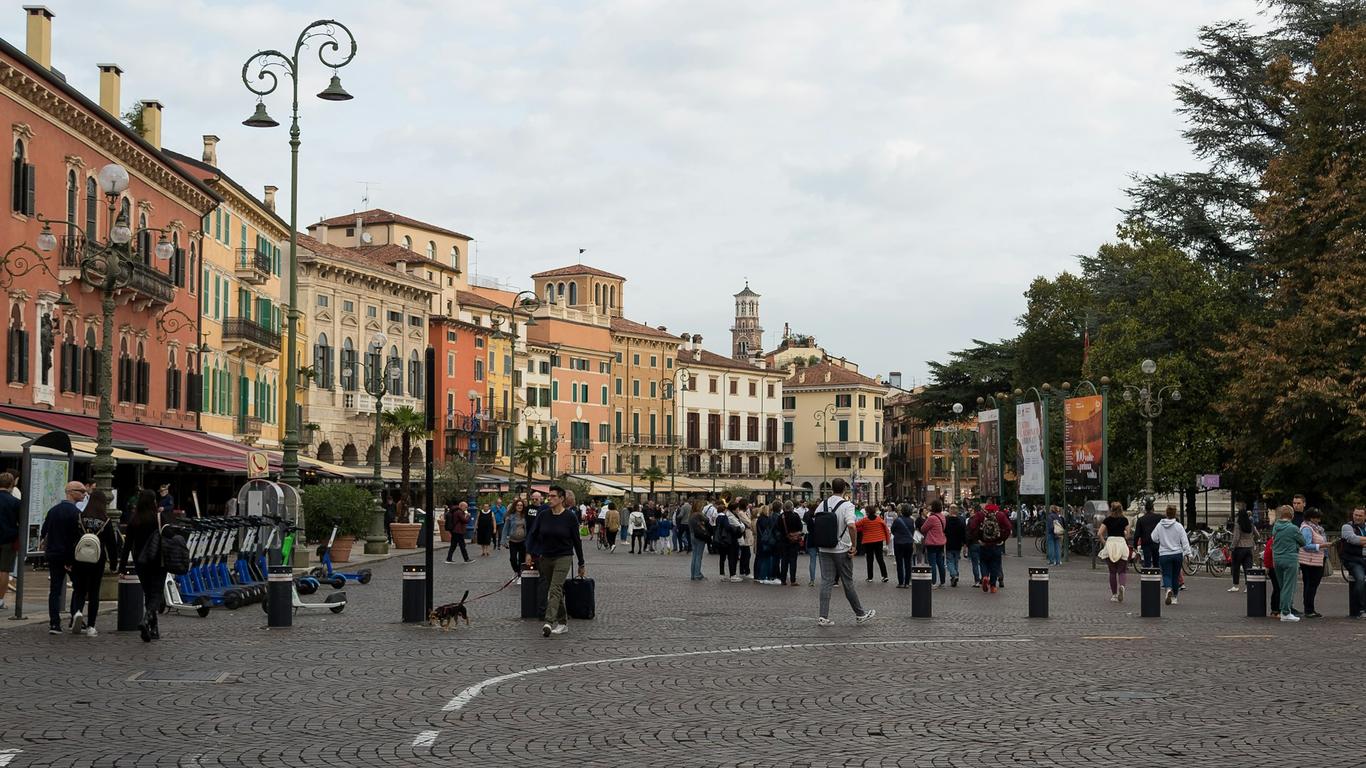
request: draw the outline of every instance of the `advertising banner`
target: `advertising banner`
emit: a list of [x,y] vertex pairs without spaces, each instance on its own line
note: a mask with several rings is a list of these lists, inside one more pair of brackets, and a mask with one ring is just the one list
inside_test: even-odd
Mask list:
[[1064,481],[1068,495],[1081,499],[1095,499],[1100,498],[1104,427],[1102,417],[1102,398],[1098,395],[1066,399],[1064,409]]
[[1016,405],[1016,434],[1019,462],[1018,480],[1019,486],[1018,491],[1019,495],[1043,495],[1045,484],[1045,468],[1044,464],[1039,402],[1027,402]]
[[978,411],[978,456],[979,456],[977,485],[979,495],[986,497],[1000,497],[1003,491],[999,486],[999,470],[1001,458],[999,454],[999,435],[1000,421],[998,409]]

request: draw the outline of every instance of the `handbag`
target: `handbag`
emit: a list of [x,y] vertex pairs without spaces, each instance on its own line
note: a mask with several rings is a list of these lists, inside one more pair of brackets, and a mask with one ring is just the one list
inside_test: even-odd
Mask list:
[[914,530],[912,539],[915,545],[923,544],[925,537],[923,533],[919,530]]
[[1060,521],[1054,520],[1052,524],[1052,532],[1054,536],[1060,537],[1064,535],[1065,531]]

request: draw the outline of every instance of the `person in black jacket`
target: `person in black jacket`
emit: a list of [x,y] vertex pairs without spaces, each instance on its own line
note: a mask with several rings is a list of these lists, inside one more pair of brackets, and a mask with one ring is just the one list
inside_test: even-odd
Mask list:
[[947,569],[952,587],[957,587],[959,582],[959,559],[967,540],[967,532],[966,523],[962,517],[959,505],[955,503],[949,506],[948,513],[944,521],[944,530],[946,541],[945,550],[947,565]]
[[577,561],[579,578],[585,577],[585,565],[577,517],[565,509],[566,491],[558,485],[549,487],[550,511],[537,516],[528,536],[529,542],[526,566],[531,567],[531,552],[540,556],[539,569],[542,581],[548,586],[544,629],[543,636],[564,634],[568,631],[564,592],[564,583],[569,574],[572,555]]
[[65,498],[49,509],[40,530],[40,535],[44,542],[44,551],[48,564],[50,580],[49,601],[49,634],[61,634],[61,612],[65,598],[65,582],[72,569],[75,546],[81,535],[79,520],[81,512],[75,503],[85,498],[86,490],[84,485],[76,480],[66,484],[64,492]]
[[160,531],[160,514],[156,494],[148,489],[140,492],[135,503],[132,516],[128,524],[125,558],[131,555],[143,593],[144,601],[144,618],[139,630],[144,643],[159,638],[158,615],[164,601],[165,582],[167,573],[159,558],[144,560],[141,556],[146,549],[148,541]]
[[690,579],[695,581],[706,579],[702,572],[704,554],[712,541],[711,530],[700,502],[694,501],[687,523],[690,534],[692,548],[691,552]]
[[71,571],[72,593],[72,632],[92,637],[98,634],[95,627],[100,599],[100,589],[105,563],[109,565],[111,572],[116,571],[120,544],[116,526],[110,523],[107,514],[107,497],[101,493],[93,493],[80,515],[80,532],[96,535],[100,542],[99,559],[93,563],[73,562]]
[[5,472],[0,474],[0,611],[6,607],[4,598],[8,591],[11,572],[14,568],[20,544],[20,516],[21,506],[19,500],[11,494],[15,481],[13,474]]
[[1163,517],[1154,511],[1154,501],[1150,498],[1144,501],[1144,512],[1137,521],[1135,528],[1135,543],[1140,546],[1144,568],[1156,568],[1158,561],[1158,545],[1153,539],[1154,530]]

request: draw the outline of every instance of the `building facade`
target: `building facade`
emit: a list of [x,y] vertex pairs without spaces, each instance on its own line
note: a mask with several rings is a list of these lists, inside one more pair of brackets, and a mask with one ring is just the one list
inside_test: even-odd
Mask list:
[[762,356],[763,351],[762,338],[763,330],[760,323],[759,300],[761,295],[751,290],[747,281],[742,291],[734,295],[735,303],[735,320],[730,330],[732,337],[732,358],[736,360],[751,361]]
[[437,365],[436,390],[433,394],[438,404],[438,416],[433,442],[436,462],[443,463],[453,456],[476,463],[496,452],[497,426],[481,406],[480,394],[484,391],[485,350],[489,347],[490,329],[454,317],[432,316],[430,335]]
[[644,467],[658,466],[668,472],[674,471],[675,415],[672,405],[674,363],[679,340],[662,327],[656,328],[614,315],[610,320],[612,344],[612,383],[608,398],[612,413],[612,457],[609,468],[616,474],[629,474],[637,477]]
[[[975,420],[967,419],[955,424],[927,425],[913,416],[919,389],[910,391],[898,390],[886,399],[884,416],[887,457],[884,475],[885,488],[889,498],[922,501],[940,498],[951,501],[959,501],[976,495],[978,464],[977,434]],[[958,493],[953,492],[957,480]],[[958,460],[954,462],[955,447]]]

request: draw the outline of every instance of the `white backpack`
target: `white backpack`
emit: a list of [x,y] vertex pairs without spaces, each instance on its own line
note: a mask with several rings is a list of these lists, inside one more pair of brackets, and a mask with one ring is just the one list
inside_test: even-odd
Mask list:
[[102,547],[99,535],[108,523],[107,519],[95,533],[86,532],[79,539],[74,550],[74,558],[76,562],[90,564],[98,563],[101,559]]

